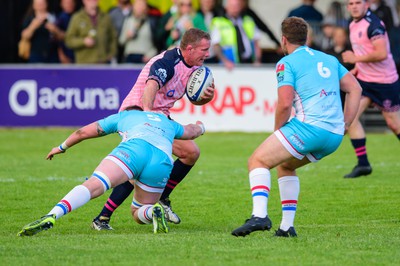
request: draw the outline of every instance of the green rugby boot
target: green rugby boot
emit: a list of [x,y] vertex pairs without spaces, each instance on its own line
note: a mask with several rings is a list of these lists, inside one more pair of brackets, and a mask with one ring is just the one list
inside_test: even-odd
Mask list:
[[154,233],[168,233],[169,229],[165,215],[164,208],[158,203],[156,203],[153,207],[153,212],[152,210],[153,218],[153,227]]
[[44,230],[47,230],[53,227],[55,223],[56,218],[56,214],[50,214],[45,216],[44,216],[37,220],[24,226],[21,231],[16,235],[21,236],[31,236],[36,234]]

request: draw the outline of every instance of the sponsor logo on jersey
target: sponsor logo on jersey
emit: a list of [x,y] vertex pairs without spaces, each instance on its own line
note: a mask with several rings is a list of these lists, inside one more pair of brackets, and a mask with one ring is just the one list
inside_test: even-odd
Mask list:
[[284,72],[285,68],[284,64],[278,64],[276,70],[276,72],[278,83],[282,81],[283,81],[284,77]]
[[325,91],[323,88],[320,93],[320,97],[327,96],[333,96],[337,95],[337,92],[335,91]]
[[156,70],[155,73],[162,82],[165,83],[167,76],[167,74],[166,69],[160,68]]

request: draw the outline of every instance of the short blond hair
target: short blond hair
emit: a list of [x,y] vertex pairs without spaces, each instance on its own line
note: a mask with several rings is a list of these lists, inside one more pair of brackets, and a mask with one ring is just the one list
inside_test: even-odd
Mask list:
[[192,28],[185,32],[181,40],[180,44],[180,48],[183,50],[185,50],[186,49],[188,45],[196,46],[202,39],[211,40],[210,34],[209,33],[199,29],[195,28]]

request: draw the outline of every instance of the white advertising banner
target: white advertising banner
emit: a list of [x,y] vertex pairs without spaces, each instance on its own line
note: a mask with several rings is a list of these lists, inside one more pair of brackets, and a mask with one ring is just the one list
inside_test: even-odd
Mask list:
[[226,131],[255,132],[272,132],[274,125],[274,118],[277,101],[277,84],[275,70],[274,66],[268,67],[240,67],[236,68],[231,71],[227,71],[224,67],[213,67],[210,68],[214,77],[214,81],[216,88],[216,93],[212,102],[202,106],[193,106],[185,95],[180,101],[175,104],[171,115],[174,120],[183,124],[190,123],[200,120],[204,122],[207,131],[217,132]]

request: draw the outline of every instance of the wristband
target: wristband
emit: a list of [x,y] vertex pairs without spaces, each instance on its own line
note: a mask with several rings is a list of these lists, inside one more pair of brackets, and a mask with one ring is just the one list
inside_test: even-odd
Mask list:
[[200,127],[202,132],[201,133],[202,136],[205,132],[205,129],[204,124],[198,124]]
[[66,146],[66,141],[63,142],[63,143],[58,146],[60,147],[58,147],[60,151],[65,152],[68,148],[67,144]]

